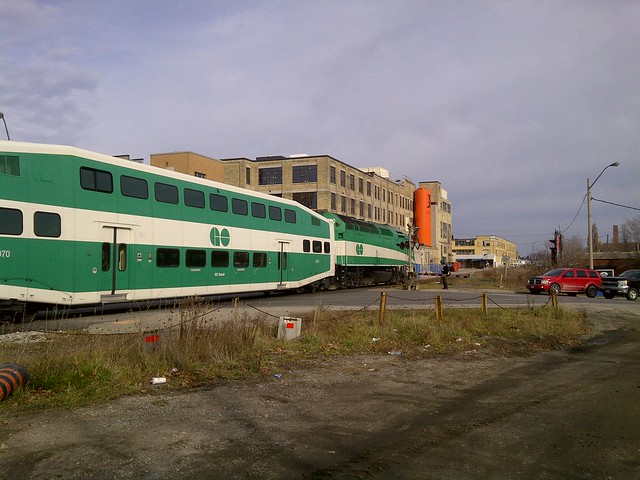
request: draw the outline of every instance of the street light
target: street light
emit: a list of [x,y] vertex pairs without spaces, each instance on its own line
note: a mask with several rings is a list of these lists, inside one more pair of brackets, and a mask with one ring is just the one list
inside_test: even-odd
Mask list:
[[588,220],[588,240],[589,262],[589,268],[592,269],[594,268],[593,255],[593,240],[592,227],[591,204],[591,189],[597,181],[607,168],[611,167],[615,167],[619,166],[619,162],[615,162],[606,166],[600,173],[596,178],[593,183],[590,183],[588,178],[587,181],[587,198]]

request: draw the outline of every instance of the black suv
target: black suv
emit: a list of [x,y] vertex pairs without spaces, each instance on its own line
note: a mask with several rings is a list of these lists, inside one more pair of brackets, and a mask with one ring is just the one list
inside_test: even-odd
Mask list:
[[628,270],[618,276],[603,276],[600,289],[606,299],[611,299],[617,296],[626,296],[627,300],[633,301],[637,299],[640,286],[640,269],[633,270]]

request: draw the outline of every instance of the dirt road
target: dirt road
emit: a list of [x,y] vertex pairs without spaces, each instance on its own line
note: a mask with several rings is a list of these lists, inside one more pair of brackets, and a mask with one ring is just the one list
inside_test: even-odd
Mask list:
[[266,479],[298,478],[309,479],[357,478],[368,479],[621,479],[640,478],[640,330],[636,314],[599,314],[593,318],[603,332],[576,348],[524,358],[497,358],[486,355],[481,347],[453,358],[410,361],[395,355],[329,359],[318,365],[252,381],[230,382],[180,393],[164,393],[160,385],[149,395],[127,397],[111,403],[69,411],[35,413],[6,421],[0,425],[0,478],[40,479],[45,478],[106,478],[165,479],[193,478]]

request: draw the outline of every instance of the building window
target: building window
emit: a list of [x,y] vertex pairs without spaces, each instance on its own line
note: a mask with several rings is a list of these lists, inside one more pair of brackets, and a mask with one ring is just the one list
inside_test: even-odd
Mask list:
[[331,210],[334,211],[336,210],[336,204],[337,206],[336,199],[336,195],[335,193],[331,193]]
[[371,182],[367,181],[367,192],[366,190],[367,196],[371,196],[371,186],[372,186]]
[[298,165],[292,167],[292,183],[306,183],[317,182],[317,165]]
[[330,183],[332,184],[336,184],[336,169],[334,166],[330,166]]
[[350,190],[354,191],[355,189],[355,176],[352,174],[350,174],[349,177],[349,184]]
[[300,193],[292,193],[292,199],[305,206],[311,209],[317,209],[317,192],[302,192]]
[[245,181],[247,185],[251,185],[251,169],[250,167],[246,167],[245,170]]
[[363,178],[359,178],[358,181],[358,189],[359,193],[363,193],[364,183],[364,182]]
[[357,215],[356,214],[356,200],[354,199],[350,199],[350,214],[353,216]]
[[345,196],[341,196],[341,211],[342,213],[346,213],[346,198]]
[[373,205],[369,204],[367,206],[367,216],[370,220],[372,217],[372,206]]
[[340,172],[340,186],[342,187],[346,187],[346,171],[342,170]]
[[282,184],[282,167],[270,167],[266,168],[260,168],[258,172],[259,178],[259,185],[278,185]]
[[193,173],[195,177],[204,179],[206,178],[206,174],[201,172],[197,172],[197,171]]

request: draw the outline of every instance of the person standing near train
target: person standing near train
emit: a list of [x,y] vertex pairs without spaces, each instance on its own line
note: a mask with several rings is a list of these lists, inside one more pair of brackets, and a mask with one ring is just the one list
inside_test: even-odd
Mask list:
[[448,289],[447,276],[448,276],[450,271],[449,267],[446,262],[442,259],[442,267],[441,271],[442,283],[442,288],[444,289]]

